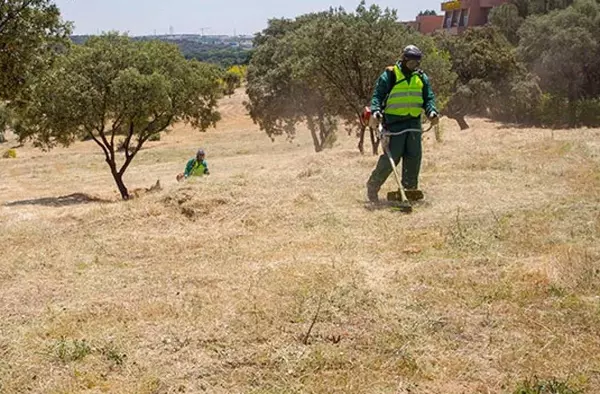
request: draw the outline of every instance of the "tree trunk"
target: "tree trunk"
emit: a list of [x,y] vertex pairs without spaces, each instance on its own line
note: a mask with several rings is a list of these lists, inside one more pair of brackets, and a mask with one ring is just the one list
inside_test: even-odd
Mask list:
[[324,149],[323,148],[316,131],[316,126],[312,118],[311,116],[307,117],[307,125],[311,133],[312,138],[315,149],[315,152],[320,152]]
[[128,190],[124,183],[122,179],[122,175],[117,174],[114,178],[118,188],[123,200],[127,200],[130,198]]
[[327,132],[326,127],[324,123],[324,118],[322,114],[319,114],[318,118],[318,122],[320,139],[321,150],[324,150],[325,146],[325,142],[327,138]]
[[326,123],[325,115],[323,113],[319,113],[318,119],[319,131],[320,129],[321,151],[327,148],[332,148],[331,134],[333,133],[333,129],[329,123]]
[[379,142],[380,142],[378,138],[376,138],[373,128],[369,128],[373,155],[378,155]]
[[113,160],[112,162],[109,161],[108,163],[111,170],[111,174],[112,174],[119,191],[123,200],[129,200],[130,196],[128,190],[123,181],[122,174],[123,173],[119,173],[116,169],[116,164]]
[[568,102],[568,124],[570,128],[576,127],[577,123],[577,97],[573,83],[569,83]]
[[457,121],[461,130],[466,130],[470,127],[466,121],[464,115],[454,115],[456,116],[449,117]]
[[364,142],[366,129],[366,125],[361,125],[360,131],[359,134],[359,139],[358,148],[361,154],[364,154]]

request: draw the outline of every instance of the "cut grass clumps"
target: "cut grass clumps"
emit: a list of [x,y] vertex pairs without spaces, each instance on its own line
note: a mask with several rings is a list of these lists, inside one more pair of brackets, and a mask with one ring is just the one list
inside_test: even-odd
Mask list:
[[456,211],[455,219],[450,222],[445,234],[445,242],[447,246],[454,254],[475,256],[488,255],[494,248],[497,249],[499,245],[499,241],[503,239],[506,231],[505,226],[505,218],[500,218],[493,214],[485,217],[475,218],[464,217],[465,215],[460,209]]
[[514,394],[583,394],[584,392],[582,389],[574,387],[575,385],[567,381],[563,381],[555,379],[546,380],[535,377],[535,378],[521,382],[513,393]]
[[107,360],[111,362],[115,365],[120,366],[124,364],[126,360],[127,355],[122,352],[118,349],[112,344],[107,345],[107,346],[100,350],[100,352]]
[[117,366],[123,365],[127,359],[127,355],[121,351],[112,343],[110,343],[102,347],[97,347],[93,346],[85,339],[76,339],[70,340],[62,337],[54,343],[52,347],[52,352],[53,358],[65,364],[80,361],[91,355],[101,355],[104,359]]
[[297,176],[297,178],[301,179],[306,178],[310,178],[320,174],[324,171],[323,170],[319,168],[309,168],[300,172]]
[[64,363],[79,361],[83,359],[88,355],[92,353],[92,347],[87,343],[85,339],[79,340],[68,340],[63,337],[54,344],[53,349],[53,353],[56,359]]

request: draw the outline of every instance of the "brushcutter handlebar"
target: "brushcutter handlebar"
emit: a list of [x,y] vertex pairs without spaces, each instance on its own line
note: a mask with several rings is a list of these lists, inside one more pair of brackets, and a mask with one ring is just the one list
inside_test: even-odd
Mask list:
[[379,138],[381,139],[385,137],[389,138],[390,137],[412,132],[417,133],[422,133],[430,131],[439,121],[438,113],[433,113],[431,119],[430,126],[427,130],[417,129],[406,129],[399,132],[390,132],[384,128],[383,123],[383,115],[380,111],[376,111],[372,113],[369,107],[365,107],[361,116],[363,124],[367,125],[373,129],[377,128],[379,132]]
[[385,136],[396,136],[408,133],[420,133],[427,132],[420,129],[406,129],[399,132],[390,132],[382,128],[380,132],[380,135]]
[[433,125],[429,127],[429,128],[425,130],[419,129],[405,129],[401,131],[397,132],[391,132],[387,130],[383,127],[383,124],[380,124],[378,130],[379,128],[379,133],[380,137],[387,137],[396,136],[408,133],[424,133],[430,131],[433,126]]
[[383,149],[388,153],[387,150],[389,147],[390,140],[392,136],[397,136],[409,133],[415,133],[420,134],[430,131],[433,126],[432,124],[427,130],[417,129],[415,128],[407,129],[397,132],[391,132],[385,129],[382,123],[379,123],[378,128],[378,136],[381,143]]

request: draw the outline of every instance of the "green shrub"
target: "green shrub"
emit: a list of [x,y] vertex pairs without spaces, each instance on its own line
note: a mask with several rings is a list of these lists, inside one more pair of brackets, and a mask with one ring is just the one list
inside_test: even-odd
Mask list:
[[568,381],[560,381],[555,379],[547,380],[538,379],[536,376],[534,379],[521,382],[513,393],[514,394],[583,394],[583,391],[577,388],[572,387]]
[[567,127],[570,123],[570,111],[574,111],[575,126],[581,126],[596,127],[600,126],[600,99],[587,99],[579,100],[571,106],[566,98],[556,96],[548,94],[543,94],[537,112],[537,119],[540,124],[544,126],[557,127]]
[[160,133],[156,133],[156,134],[151,135],[149,139],[149,141],[160,141],[161,139],[161,137]]
[[568,124],[568,103],[566,99],[548,94],[543,94],[540,103],[538,110],[538,119],[541,124],[545,126],[558,127]]
[[235,91],[235,89],[241,86],[242,77],[239,73],[232,71],[227,71],[223,77],[223,91],[225,95],[232,95]]
[[7,129],[12,126],[14,114],[7,108],[5,104],[0,103],[0,143],[7,142],[4,134]]
[[600,99],[594,99],[582,100],[577,103],[577,115],[578,123],[583,126],[594,127],[600,126]]

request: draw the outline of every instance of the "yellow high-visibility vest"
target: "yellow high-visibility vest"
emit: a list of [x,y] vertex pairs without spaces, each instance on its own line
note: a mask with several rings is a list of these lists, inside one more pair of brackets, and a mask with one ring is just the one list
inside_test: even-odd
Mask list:
[[420,117],[422,112],[424,103],[423,94],[424,83],[419,74],[415,72],[407,79],[396,64],[394,70],[396,82],[392,90],[388,96],[384,112],[388,115]]

